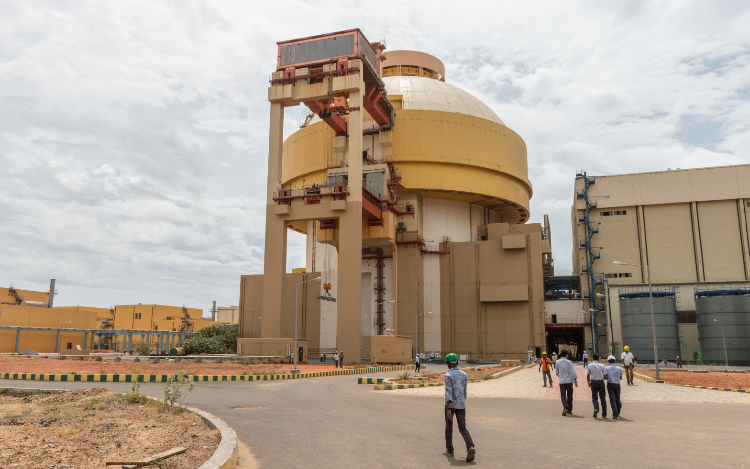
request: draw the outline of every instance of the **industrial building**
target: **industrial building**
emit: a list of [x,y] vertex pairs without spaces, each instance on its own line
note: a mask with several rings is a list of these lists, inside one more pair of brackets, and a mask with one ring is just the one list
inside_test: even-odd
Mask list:
[[[11,288],[0,288],[0,353],[16,353],[23,350],[32,350],[38,353],[64,353],[68,350],[95,350],[122,351],[132,350],[137,342],[148,341],[152,348],[161,351],[175,345],[178,341],[219,322],[202,319],[203,309],[158,305],[118,305],[112,308],[101,308],[81,306],[53,306],[54,294]],[[55,292],[53,279],[50,291]]]
[[653,286],[658,358],[666,356],[671,362],[678,354],[684,359],[725,362],[722,336],[726,338],[730,361],[750,363],[750,298],[745,296],[750,284],[750,245],[747,240],[750,223],[750,165],[677,170],[608,176],[590,176],[583,172],[577,174],[572,212],[574,272],[580,277],[580,291],[583,300],[573,327],[585,330],[586,348],[617,354],[625,344],[645,361],[653,360],[653,343],[648,292],[648,265]]
[[[277,69],[272,73],[269,88],[270,122],[264,275],[242,275],[240,297],[240,338],[244,355],[282,355],[297,333],[310,347],[300,355],[343,349],[347,360],[374,359],[374,350],[396,361],[409,361],[416,351],[441,356],[452,351],[472,360],[528,357],[528,351],[539,354],[545,345],[544,310],[544,276],[554,276],[548,225],[528,224],[532,186],[528,178],[526,142],[480,100],[449,82],[442,61],[428,54],[414,51],[386,51],[383,42],[368,42],[362,32],[356,29],[278,43]],[[285,273],[288,229],[307,235],[306,269]],[[297,131],[283,139],[284,108],[300,105],[310,109]]]

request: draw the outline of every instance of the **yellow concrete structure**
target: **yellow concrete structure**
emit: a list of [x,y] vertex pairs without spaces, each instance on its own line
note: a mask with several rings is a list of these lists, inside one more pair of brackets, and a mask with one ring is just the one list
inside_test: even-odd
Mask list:
[[0,305],[20,305],[22,301],[30,301],[48,304],[49,296],[49,292],[42,292],[26,290],[18,290],[14,288],[6,288],[0,287]]
[[[539,224],[527,225],[532,186],[528,178],[527,144],[486,105],[462,89],[445,82],[445,67],[435,56],[415,51],[384,52],[381,43],[366,45],[362,31],[354,30],[279,43],[279,60],[268,91],[270,110],[269,157],[264,276],[242,276],[240,298],[240,337],[284,340],[293,335],[295,284],[323,277],[300,287],[299,309],[297,323],[298,337],[308,338],[311,352],[343,350],[346,357],[368,357],[364,342],[391,329],[398,338],[411,337],[409,361],[416,352],[441,354],[451,351],[475,358],[520,358],[544,344],[543,297],[543,263],[552,264],[548,240]],[[287,228],[307,235],[306,273],[285,274]],[[304,103],[313,112],[287,140],[282,139],[284,108]],[[336,56],[334,40],[352,40],[354,55]],[[337,302],[325,301],[329,293]]]
[[[747,237],[750,224],[750,165],[731,166],[605,176],[597,176],[588,189],[589,200],[596,201],[596,207],[589,206],[589,221],[597,230],[590,240],[597,257],[592,265],[602,284],[596,286],[597,298],[596,309],[604,311],[608,320],[607,334],[600,339],[600,348],[605,349],[613,343],[622,347],[622,335],[617,294],[620,289],[629,286],[644,286],[647,282],[646,267],[614,266],[613,261],[651,267],[651,282],[656,286],[678,286],[683,318],[684,340],[690,347],[697,344],[693,287],[705,284],[750,281],[750,244]],[[585,200],[577,194],[585,189],[585,180],[577,177],[571,215],[573,227],[573,259],[574,273],[581,276],[581,291],[590,292],[590,278],[585,272],[590,262],[586,246],[587,228],[583,220],[587,207]],[[593,306],[587,298],[582,308],[587,311]],[[591,330],[587,329],[587,342],[591,342]]]
[[[199,309],[159,305],[119,305],[112,309],[80,306],[68,307],[64,306],[50,308],[12,304],[0,304],[0,326],[50,329],[46,331],[21,331],[19,335],[13,330],[0,330],[0,353],[14,353],[18,338],[18,350],[30,349],[40,353],[55,353],[58,330],[60,334],[60,350],[75,350],[79,345],[83,350],[91,347],[93,332],[125,330],[154,331],[196,332],[219,323],[202,318],[203,311]],[[46,302],[47,293],[24,290],[16,290],[24,301]],[[119,337],[117,341],[105,338],[97,342],[104,350],[124,351],[123,338]],[[159,340],[155,335],[148,336],[144,334],[154,348]],[[139,335],[135,343],[141,339]],[[74,332],[68,329],[79,330]]]

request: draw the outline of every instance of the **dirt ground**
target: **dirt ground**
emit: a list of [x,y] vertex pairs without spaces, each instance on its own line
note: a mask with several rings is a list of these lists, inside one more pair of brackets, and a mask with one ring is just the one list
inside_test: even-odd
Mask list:
[[150,404],[129,404],[123,396],[104,389],[81,389],[76,391],[56,394],[35,394],[24,396],[0,395],[0,469],[53,468],[57,469],[102,468],[107,461],[124,460],[137,460],[181,446],[187,448],[186,452],[162,461],[162,468],[197,468],[211,457],[220,441],[220,432],[205,425],[200,418],[189,412],[176,413],[160,412]]
[[[443,376],[447,370],[447,369],[438,373],[428,373],[423,375],[415,374],[412,370],[407,373],[409,377],[408,379],[402,379],[404,375],[400,375],[399,378],[394,378],[392,381],[398,384],[434,383],[443,383],[444,379]],[[509,367],[494,366],[492,367],[481,367],[480,369],[476,370],[463,369],[467,374],[469,382],[480,381],[486,379],[490,379],[486,376],[510,369]],[[419,379],[415,379],[414,376],[422,376],[425,378]]]
[[[288,364],[274,364],[242,365],[238,363],[216,363],[211,359],[204,358],[202,363],[196,363],[192,360],[183,360],[178,363],[171,360],[162,359],[160,363],[156,364],[151,363],[144,358],[139,364],[128,359],[116,362],[112,359],[105,359],[101,361],[87,360],[80,361],[75,359],[67,358],[63,360],[52,358],[32,357],[28,358],[16,357],[0,357],[0,372],[14,373],[63,374],[73,373],[82,374],[177,374],[183,371],[187,374],[208,375],[247,375],[269,373],[288,374],[294,365]],[[307,373],[323,371],[336,371],[333,364],[310,363],[302,364],[298,365],[302,373]],[[351,365],[344,368],[352,368]]]
[[[662,370],[659,377],[668,384],[674,384],[713,387],[740,389],[750,389],[750,374],[730,373],[713,372],[707,373],[673,372],[665,372]],[[655,371],[651,370],[637,370],[638,373],[649,376],[655,376]]]

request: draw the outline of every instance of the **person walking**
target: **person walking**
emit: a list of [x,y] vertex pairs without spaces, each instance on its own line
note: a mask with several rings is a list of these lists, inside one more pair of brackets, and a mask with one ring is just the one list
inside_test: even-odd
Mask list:
[[552,364],[551,360],[547,357],[547,353],[543,351],[539,364],[539,371],[543,373],[543,378],[544,382],[543,387],[547,387],[547,378],[549,378],[550,386],[551,387],[553,386],[553,382],[551,376],[551,364]]
[[568,354],[568,350],[561,350],[560,357],[557,362],[556,373],[558,380],[562,402],[564,409],[561,415],[565,416],[570,412],[572,415],[573,401],[573,384],[578,387],[576,370],[572,362],[567,358]]
[[676,357],[676,362],[677,368],[682,368],[682,364],[681,360],[679,356]]
[[588,364],[589,356],[586,351],[584,351],[582,357],[583,363],[583,367],[586,368],[587,368]]
[[466,461],[470,462],[474,460],[476,450],[469,432],[466,427],[466,420],[465,403],[467,395],[467,385],[468,379],[467,374],[458,368],[458,356],[454,353],[449,353],[446,357],[446,362],[449,369],[444,376],[445,388],[445,431],[446,449],[443,453],[445,456],[454,457],[454,449],[452,441],[453,433],[453,420],[455,416],[458,423],[458,427],[466,445],[467,451]]
[[592,362],[587,369],[587,380],[588,384],[591,389],[592,401],[594,408],[594,412],[593,417],[596,418],[599,412],[599,399],[601,402],[602,417],[606,419],[607,415],[607,408],[605,396],[606,393],[604,379],[605,367],[599,362],[600,356],[594,352]]
[[620,399],[621,391],[620,382],[623,375],[622,369],[615,364],[615,357],[611,355],[607,357],[610,365],[605,368],[605,378],[607,381],[607,389],[613,414],[612,419],[618,419],[621,412],[622,404]]
[[335,352],[334,355],[335,368],[338,368],[339,364],[339,357],[338,352]]
[[633,375],[634,365],[634,358],[633,354],[629,352],[629,347],[625,346],[622,354],[621,355],[621,360],[623,364],[625,371],[626,378],[629,385],[633,385],[633,381],[634,377]]
[[420,371],[420,358],[418,352],[415,357],[415,364],[416,372],[419,373]]
[[554,351],[551,357],[551,358],[553,369],[555,369],[556,365],[557,358],[558,358],[556,353]]
[[663,365],[666,369],[668,366],[668,361],[666,356],[665,355],[663,361]]

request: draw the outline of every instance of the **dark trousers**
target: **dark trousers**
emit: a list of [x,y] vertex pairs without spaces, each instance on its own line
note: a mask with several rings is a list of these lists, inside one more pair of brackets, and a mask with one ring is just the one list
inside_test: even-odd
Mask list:
[[420,372],[420,363],[418,362],[416,362],[416,372]]
[[682,366],[681,362],[677,362],[677,368],[682,368]]
[[585,359],[584,357],[583,362],[583,367],[585,368],[587,367],[588,359]]
[[[469,432],[466,427],[466,418],[465,409],[449,409],[454,418],[458,423],[458,428],[465,442],[467,450],[474,445]],[[454,453],[454,449],[452,441],[453,435],[453,420],[449,419],[444,409],[443,411],[446,424],[445,432],[446,448],[450,453]]]
[[561,399],[564,409],[572,413],[573,403],[573,383],[563,383],[565,384],[560,383],[559,386],[561,395]]
[[601,400],[601,410],[602,414],[606,419],[607,413],[607,409],[605,396],[606,394],[605,388],[605,384],[603,380],[591,380],[591,386],[592,402],[595,410],[600,411],[599,402],[597,401]]
[[607,385],[607,389],[609,396],[611,407],[612,407],[613,417],[618,417],[620,413],[622,406],[620,399],[621,389],[621,384],[609,383]]
[[546,371],[542,371],[544,380],[544,385],[546,388],[547,384],[547,378],[549,378],[550,385],[554,384],[553,383],[550,371],[548,370]]
[[336,359],[335,362],[335,367],[338,368],[339,364],[339,360]]

